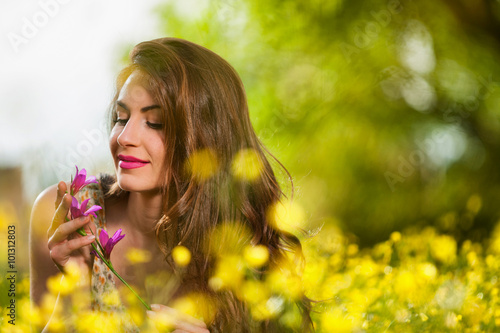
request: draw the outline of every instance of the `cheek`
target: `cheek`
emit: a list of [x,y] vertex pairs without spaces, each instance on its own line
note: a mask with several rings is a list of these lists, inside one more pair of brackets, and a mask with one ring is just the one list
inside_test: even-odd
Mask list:
[[162,139],[160,138],[159,138],[155,140],[154,141],[152,145],[152,150],[154,154],[154,159],[161,163],[159,164],[162,165],[163,165],[164,159],[166,154],[165,151],[165,145]]

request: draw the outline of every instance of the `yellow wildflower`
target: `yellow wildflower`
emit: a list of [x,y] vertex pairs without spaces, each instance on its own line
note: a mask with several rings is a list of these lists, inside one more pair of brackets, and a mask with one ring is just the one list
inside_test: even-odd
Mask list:
[[186,165],[186,169],[190,175],[199,182],[205,181],[211,177],[217,172],[218,166],[217,156],[212,150],[208,148],[204,148],[196,151],[190,156]]
[[177,266],[184,267],[188,265],[190,263],[191,259],[191,254],[189,250],[185,247],[181,245],[177,245],[172,251],[172,256]]
[[455,239],[450,236],[446,235],[442,235],[440,236],[436,236],[431,242],[431,255],[437,260],[445,264],[453,264],[456,259],[457,245]]
[[126,253],[125,255],[127,260],[132,264],[136,264],[148,262],[151,260],[151,254],[149,251],[137,248],[130,248]]
[[279,229],[292,233],[296,233],[298,229],[302,229],[305,225],[306,220],[305,213],[303,209],[300,205],[295,202],[290,201],[286,200],[287,201],[279,202],[271,206],[267,214],[270,222]]
[[243,255],[245,260],[250,267],[258,268],[266,264],[269,258],[269,252],[266,246],[262,245],[250,246],[250,245],[245,247]]
[[263,168],[263,164],[261,158],[255,150],[251,149],[242,149],[237,153],[232,162],[231,169],[234,176],[238,179],[242,180],[251,181],[255,180],[259,177],[262,172]]

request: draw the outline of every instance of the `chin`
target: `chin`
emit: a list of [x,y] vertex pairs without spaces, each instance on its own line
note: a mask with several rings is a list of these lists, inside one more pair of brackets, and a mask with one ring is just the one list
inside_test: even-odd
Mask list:
[[145,184],[141,182],[136,179],[129,179],[134,177],[120,176],[118,176],[118,177],[117,181],[120,188],[125,191],[130,192],[158,192],[160,187],[147,184]]

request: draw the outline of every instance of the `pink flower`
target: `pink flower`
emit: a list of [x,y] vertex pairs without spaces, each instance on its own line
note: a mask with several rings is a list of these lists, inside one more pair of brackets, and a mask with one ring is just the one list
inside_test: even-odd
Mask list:
[[87,185],[93,183],[98,183],[98,182],[95,176],[90,176],[88,179],[86,178],[87,174],[85,169],[83,168],[80,172],[77,166],[75,166],[76,168],[76,174],[70,186],[70,191],[71,195],[74,195],[80,190]]
[[102,229],[101,229],[99,233],[99,241],[104,252],[103,254],[106,259],[109,259],[110,257],[111,252],[116,244],[122,239],[125,237],[125,234],[121,235],[122,229],[118,229],[112,237],[110,239],[106,230]]
[[84,216],[88,216],[90,214],[97,218],[95,212],[102,209],[102,207],[95,205],[86,210],[87,205],[90,198],[83,201],[80,206],[78,200],[74,197],[72,197],[72,202],[70,207],[70,211],[73,219]]

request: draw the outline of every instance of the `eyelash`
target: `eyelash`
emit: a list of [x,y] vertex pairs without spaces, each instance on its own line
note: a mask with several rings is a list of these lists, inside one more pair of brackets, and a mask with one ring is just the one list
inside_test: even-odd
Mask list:
[[[149,127],[156,130],[159,130],[163,128],[163,124],[161,123],[152,123],[148,121],[146,122]],[[114,122],[116,124],[125,125],[128,121],[128,119],[115,119]]]

